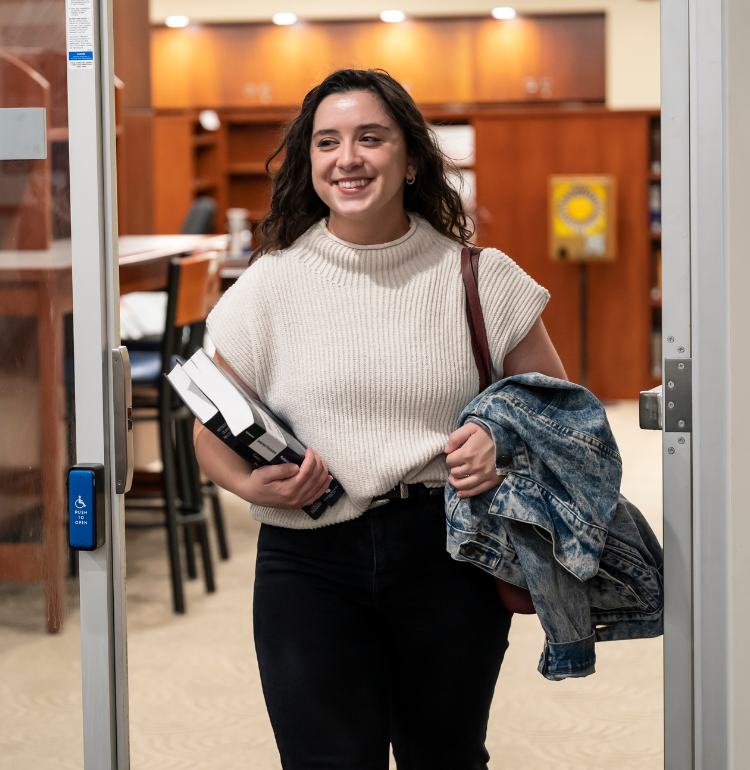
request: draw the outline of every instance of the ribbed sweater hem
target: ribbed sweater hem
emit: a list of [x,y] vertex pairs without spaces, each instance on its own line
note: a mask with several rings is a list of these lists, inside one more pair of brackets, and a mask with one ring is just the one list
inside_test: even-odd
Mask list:
[[312,518],[300,509],[280,509],[257,506],[250,503],[249,508],[252,517],[260,523],[292,529],[314,529],[350,521],[360,517],[369,506],[369,503],[361,507],[357,506],[349,497],[345,496],[331,508],[327,509],[321,517],[317,519]]

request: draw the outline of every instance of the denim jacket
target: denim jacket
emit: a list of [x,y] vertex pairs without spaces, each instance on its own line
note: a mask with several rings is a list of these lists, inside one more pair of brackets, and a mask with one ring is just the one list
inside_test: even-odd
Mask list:
[[528,589],[547,638],[538,669],[549,680],[586,676],[595,671],[595,641],[653,637],[663,634],[663,550],[641,512],[619,493],[622,468],[621,459],[602,404],[582,386],[538,374],[523,374],[500,380],[474,399],[459,417],[457,427],[472,421],[487,429],[494,440],[498,473],[507,474],[501,485],[474,497],[458,498],[454,487],[446,485],[447,547],[454,559],[470,562],[502,580]]

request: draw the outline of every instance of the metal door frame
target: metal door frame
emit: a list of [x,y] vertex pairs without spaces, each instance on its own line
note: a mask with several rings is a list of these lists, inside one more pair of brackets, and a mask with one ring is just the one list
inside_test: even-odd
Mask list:
[[727,84],[726,0],[661,0],[663,295],[662,316],[664,358],[692,358],[692,434],[663,433],[665,585],[664,681],[665,689],[665,767],[671,770],[725,770],[735,765],[730,749],[732,714],[731,702],[731,568],[730,431],[729,272],[727,245]]
[[[661,0],[661,91],[662,239],[662,325],[664,358],[691,357],[690,256],[690,94],[688,0]],[[692,435],[664,432],[663,437],[663,488],[665,609],[664,652],[664,765],[669,770],[687,770],[693,767],[693,682],[692,617],[693,613],[692,568]]]
[[[68,69],[68,97],[74,327],[77,462],[104,463],[107,487],[106,502],[106,543],[96,551],[79,553],[83,706],[84,767],[89,770],[128,770],[129,760],[127,662],[125,613],[124,500],[116,494],[114,475],[113,379],[111,350],[120,345],[119,316],[119,278],[117,238],[112,0],[92,0],[93,22],[93,63],[90,68]],[[72,0],[66,1],[67,20]]]

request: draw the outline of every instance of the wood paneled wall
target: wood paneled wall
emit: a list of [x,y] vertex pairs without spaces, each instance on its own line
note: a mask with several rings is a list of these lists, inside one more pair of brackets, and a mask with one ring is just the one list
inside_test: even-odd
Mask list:
[[148,0],[113,0],[113,27],[115,71],[124,84],[120,94],[121,100],[120,121],[122,129],[118,138],[118,207],[119,229],[121,234],[147,234],[153,232],[154,193],[153,188],[153,110],[151,104],[150,29]]
[[182,222],[194,198],[194,174],[192,161],[193,149],[192,122],[183,116],[160,116],[155,120],[153,128],[154,150],[154,208],[153,217],[155,233],[179,233]]
[[636,398],[640,390],[652,386],[650,372],[650,330],[651,326],[648,205],[649,115],[644,113],[552,113],[534,115],[527,113],[475,117],[477,193],[482,218],[480,245],[497,247],[507,253],[552,294],[543,318],[571,380],[580,379],[579,269],[575,263],[552,262],[548,255],[548,178],[554,174],[613,174],[617,185],[617,257],[615,262],[589,265],[588,339],[589,351],[589,388],[602,399]]
[[152,32],[152,99],[156,108],[268,106],[298,106],[309,89],[333,70],[342,67],[382,67],[406,86],[419,104],[445,104],[571,101],[605,102],[605,23],[603,14],[572,15],[523,17],[505,21],[481,18],[410,20],[395,25],[377,21],[301,23],[286,27],[260,24],[193,26],[182,29],[155,27]]

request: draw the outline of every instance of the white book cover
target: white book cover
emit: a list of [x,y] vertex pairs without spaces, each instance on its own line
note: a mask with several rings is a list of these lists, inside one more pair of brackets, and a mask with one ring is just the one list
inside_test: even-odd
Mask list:
[[219,412],[216,406],[184,371],[178,363],[167,376],[180,397],[201,423],[205,424]]
[[256,422],[251,405],[245,397],[221,372],[216,364],[200,349],[183,366],[184,372],[213,402],[225,418],[228,426],[233,435],[237,436]]
[[261,409],[253,409],[253,399],[241,389],[241,385],[219,367],[203,350],[199,349],[183,367],[186,373],[200,389],[207,393],[222,413],[233,435],[237,436],[258,421],[264,430],[263,434],[251,444],[250,448],[266,460],[271,461],[288,446],[282,432],[274,421]]
[[250,445],[250,448],[269,461],[273,459],[288,446],[283,434],[275,422],[262,411],[259,413],[266,432]]

